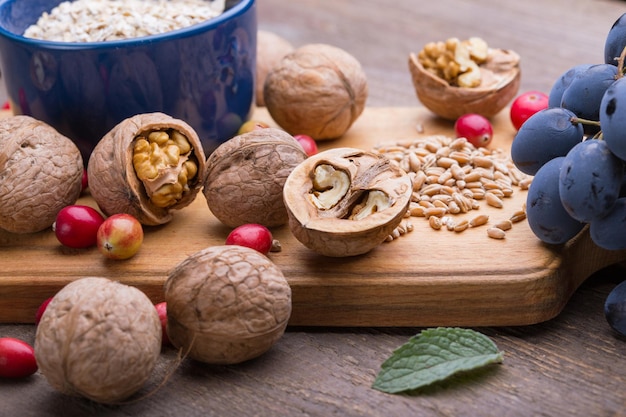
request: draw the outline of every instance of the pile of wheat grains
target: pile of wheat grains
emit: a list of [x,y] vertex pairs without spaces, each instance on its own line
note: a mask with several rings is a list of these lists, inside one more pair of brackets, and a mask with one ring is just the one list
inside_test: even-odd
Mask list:
[[[411,177],[413,184],[413,195],[406,217],[424,217],[434,230],[445,229],[459,233],[471,228],[487,225],[487,236],[496,239],[503,239],[513,224],[525,219],[525,207],[521,208],[508,218],[490,224],[488,214],[478,214],[472,217],[470,212],[479,209],[482,204],[497,208],[504,207],[506,200],[513,195],[516,187],[522,190],[527,190],[533,178],[518,170],[507,153],[499,149],[476,147],[464,138],[451,138],[444,135],[434,135],[416,139],[374,146],[373,151],[385,156],[404,170]],[[390,241],[413,229],[407,221],[386,240]]]

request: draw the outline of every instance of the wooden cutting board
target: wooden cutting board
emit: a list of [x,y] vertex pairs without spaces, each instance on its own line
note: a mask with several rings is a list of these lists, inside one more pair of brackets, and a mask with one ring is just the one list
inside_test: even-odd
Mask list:
[[[552,318],[560,312],[576,288],[591,274],[604,267],[626,259],[626,251],[612,252],[601,250],[591,243],[588,233],[584,232],[564,246],[552,247],[542,244],[532,233],[526,221],[516,223],[503,240],[487,238],[485,225],[459,233],[431,229],[425,218],[415,217],[411,219],[413,231],[362,256],[347,258],[328,258],[315,254],[293,238],[287,226],[272,230],[282,245],[282,251],[269,254],[271,259],[281,267],[292,288],[293,308],[290,325],[299,326],[493,326],[534,324]],[[36,310],[40,303],[71,281],[84,276],[103,276],[141,288],[154,302],[163,301],[163,284],[170,270],[189,255],[208,246],[222,244],[230,230],[212,216],[203,197],[201,193],[191,205],[177,213],[174,220],[165,226],[146,228],[144,244],[136,256],[126,261],[107,261],[95,249],[75,250],[61,247],[51,230],[29,235],[17,235],[0,231],[0,322],[33,322]],[[322,148],[349,146],[368,150],[381,143],[416,138],[424,135],[453,134],[452,124],[434,117],[424,108],[367,108],[355,124],[341,139],[319,143]],[[526,192],[518,189],[500,210],[483,205],[479,212],[489,214],[491,223],[508,218],[522,207],[526,199]],[[515,133],[504,111],[493,120],[495,132],[493,147],[508,149]],[[273,124],[265,109],[258,109],[253,118]],[[91,197],[80,198],[80,203],[95,206]]]

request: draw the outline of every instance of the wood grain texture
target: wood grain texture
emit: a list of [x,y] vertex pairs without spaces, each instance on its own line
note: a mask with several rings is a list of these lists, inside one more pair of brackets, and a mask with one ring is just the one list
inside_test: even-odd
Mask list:
[[[515,224],[503,240],[490,239],[486,234],[487,227],[509,217],[525,205],[526,192],[518,187],[512,197],[504,199],[504,208],[492,208],[482,201],[478,210],[454,216],[456,221],[473,218],[477,213],[490,215],[489,224],[459,233],[432,229],[423,217],[410,218],[415,230],[362,256],[331,258],[315,254],[294,238],[287,226],[273,229],[273,235],[281,242],[282,252],[269,254],[289,281],[293,294],[293,308],[290,325],[311,326],[492,326],[532,324],[550,319],[559,313],[573,292],[589,275],[606,266],[626,258],[626,252],[603,251],[593,245],[587,232],[560,248],[541,244],[524,221]],[[171,269],[191,254],[209,246],[223,244],[230,229],[223,226],[211,213],[201,193],[190,206],[176,213],[172,223],[157,227],[145,227],[145,239],[140,253],[128,261],[117,262],[104,259],[96,249],[72,250],[61,247],[51,230],[33,235],[0,234],[0,263],[4,266],[0,275],[0,317],[6,322],[31,322],[38,305],[72,280],[87,276],[103,276],[140,288],[156,302],[163,300],[163,284]],[[345,146],[368,150],[378,145],[438,134],[453,136],[451,123],[441,121],[422,108],[367,108],[356,124],[341,139],[319,143],[324,148]],[[495,117],[493,121],[495,133],[493,147],[508,150],[514,134],[507,117]],[[271,124],[272,120],[264,109],[258,109],[253,117]],[[85,196],[80,203],[97,207],[91,197]]]
[[[0,380],[0,399],[7,414],[27,417],[86,416],[308,416],[376,417],[381,416],[620,416],[626,404],[622,389],[626,380],[625,340],[615,337],[606,326],[599,325],[603,320],[601,308],[606,293],[625,270],[615,269],[584,283],[557,319],[536,325],[517,327],[475,328],[494,340],[499,348],[505,352],[504,362],[470,375],[456,377],[409,395],[389,395],[373,390],[371,386],[383,360],[421,329],[417,328],[290,328],[275,347],[258,359],[235,366],[209,366],[186,360],[168,377],[176,360],[176,351],[166,347],[150,380],[127,404],[104,406],[83,399],[64,396],[52,390],[40,373],[21,381]],[[21,338],[32,343],[35,331],[33,326],[0,325],[0,334]],[[150,392],[162,384],[156,393]]]
[[[0,380],[0,415],[33,417],[76,416],[356,416],[456,416],[558,417],[623,416],[626,409],[626,341],[610,330],[603,315],[604,300],[613,287],[626,277],[626,270],[614,265],[591,276],[575,291],[559,315],[543,323],[524,326],[475,328],[491,337],[505,353],[504,362],[475,375],[455,379],[412,395],[388,396],[369,388],[383,360],[421,328],[290,327],[284,337],[266,356],[239,366],[210,367],[185,360],[155,394],[130,404],[102,406],[77,398],[66,397],[52,390],[40,373],[22,381]],[[369,107],[417,107],[406,64],[407,53],[417,49],[425,42],[455,36],[481,35],[494,44],[515,49],[522,57],[522,90],[538,89],[546,92],[560,73],[574,64],[600,61],[605,35],[615,19],[626,10],[626,3],[620,0],[527,0],[522,2],[490,0],[443,0],[434,2],[363,0],[300,0],[294,1],[258,0],[259,26],[278,32],[296,44],[327,41],[354,53],[364,66],[370,86]],[[145,395],[163,381],[177,353],[165,349],[152,378],[139,395]],[[0,324],[0,336],[18,337],[33,343],[35,331],[34,325]]]

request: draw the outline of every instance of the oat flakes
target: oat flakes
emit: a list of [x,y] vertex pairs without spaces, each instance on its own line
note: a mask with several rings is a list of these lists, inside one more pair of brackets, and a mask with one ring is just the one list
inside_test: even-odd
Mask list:
[[62,2],[48,13],[43,13],[37,23],[27,28],[24,34],[25,37],[51,41],[70,42],[97,42],[117,40],[154,35],[188,27],[208,20],[221,14],[225,7],[225,0],[76,0]]

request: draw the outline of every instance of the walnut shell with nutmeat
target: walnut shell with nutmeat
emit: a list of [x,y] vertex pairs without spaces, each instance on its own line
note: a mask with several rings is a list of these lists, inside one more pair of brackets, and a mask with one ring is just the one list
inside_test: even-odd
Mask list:
[[477,113],[489,118],[501,111],[517,94],[521,82],[520,59],[519,55],[513,51],[493,48],[489,48],[484,62],[477,66],[479,73],[480,81],[476,87],[461,87],[453,85],[424,67],[415,53],[409,55],[408,65],[417,97],[424,106],[440,117],[450,120],[455,120],[466,113]]
[[200,139],[194,129],[185,122],[162,113],[138,114],[122,121],[104,136],[95,147],[90,157],[88,167],[88,178],[91,194],[101,210],[108,216],[118,213],[124,213],[132,215],[145,225],[156,225],[168,223],[173,218],[173,211],[184,208],[194,200],[201,187],[205,171],[206,159]]
[[324,44],[309,44],[300,47],[284,57],[267,75],[264,86],[264,100],[269,113],[277,124],[291,134],[306,134],[317,140],[335,139],[343,135],[359,117],[364,109],[368,93],[367,78],[360,64],[356,58],[341,48]]
[[0,228],[13,233],[32,233],[44,230],[53,224],[59,211],[64,207],[74,203],[80,195],[82,186],[83,160],[78,147],[68,138],[62,135],[50,126],[29,116],[18,115],[0,120]]
[[307,156],[300,144],[291,135],[277,128],[263,128],[236,136],[221,145],[208,157],[203,192],[210,210],[216,218],[229,227],[235,227],[248,223],[258,223],[268,227],[280,226],[287,223],[287,214],[282,197],[283,186],[290,172],[300,163],[305,160]]
[[352,148],[335,148],[320,153],[309,158],[293,170],[284,186],[284,198],[289,217],[289,226],[293,235],[304,245],[320,254],[332,257],[344,257],[364,254],[375,248],[385,240],[400,223],[407,211],[412,193],[412,181],[406,173],[387,158],[379,154]]
[[253,249],[236,245],[212,246],[192,255],[175,267],[165,282],[165,300],[167,304],[167,334],[173,345],[182,349],[193,359],[212,364],[236,364],[259,356],[271,348],[284,334],[291,312],[291,289],[281,270],[267,257]]

